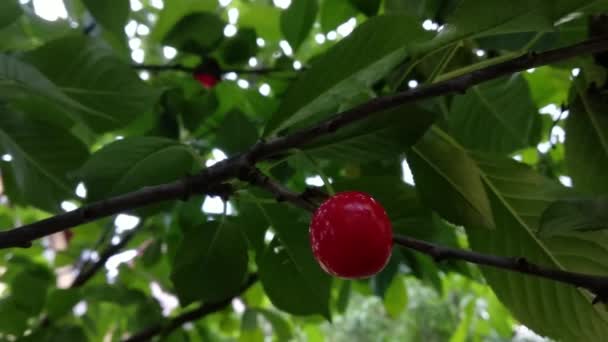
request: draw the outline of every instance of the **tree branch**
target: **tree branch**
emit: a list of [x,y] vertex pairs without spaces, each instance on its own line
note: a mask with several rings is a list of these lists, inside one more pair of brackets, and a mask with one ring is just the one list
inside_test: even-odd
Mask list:
[[98,260],[88,266],[83,268],[78,274],[70,286],[70,288],[75,288],[79,287],[83,285],[96,274],[99,270],[103,268],[108,259],[123,249],[131,240],[137,233],[141,227],[141,226],[137,228],[130,231],[123,236],[119,243],[115,244],[116,245],[110,243],[100,254]]
[[280,184],[274,181],[269,177],[261,172],[258,168],[252,167],[249,172],[241,176],[241,179],[266,190],[275,196],[277,202],[286,201],[296,206],[309,211],[313,211],[316,207],[316,205],[308,200],[303,196],[291,191]]
[[330,134],[340,128],[382,111],[400,106],[404,104],[438,96],[456,93],[463,93],[469,88],[481,83],[517,72],[561,61],[578,56],[608,50],[608,36],[592,39],[576,44],[540,53],[531,52],[515,58],[493,65],[444,81],[382,97],[375,98],[368,102],[338,114],[329,119],[307,128],[286,136],[277,138],[269,142],[260,148],[258,152],[258,157],[265,158],[294,147],[298,147],[310,142],[322,136]]
[[[192,73],[196,71],[196,67],[188,67],[181,64],[168,64],[164,65],[146,64],[132,64],[132,68],[138,70],[157,71],[155,72],[168,71],[178,71],[188,73]],[[221,70],[221,74],[226,74],[232,72],[239,74],[249,74],[264,75],[274,73],[289,73],[298,72],[295,70],[281,69],[268,67],[270,68],[244,69],[225,69]]]
[[[521,257],[513,258],[484,254],[468,250],[444,246],[402,235],[394,234],[393,240],[395,244],[421,252],[432,257],[437,262],[449,259],[459,260],[477,264],[534,276],[564,283],[586,289],[595,294],[594,302],[608,302],[608,277],[585,274],[543,267],[532,263]],[[261,175],[263,186],[276,196],[300,207],[305,195],[293,192],[265,176]],[[315,207],[303,209],[314,211]]]
[[209,192],[213,186],[238,176],[256,163],[293,148],[300,147],[320,137],[328,135],[345,126],[379,112],[415,101],[464,91],[472,86],[516,72],[560,61],[581,55],[590,54],[608,50],[608,36],[589,40],[573,45],[540,53],[531,53],[441,82],[374,99],[364,104],[336,115],[315,125],[288,135],[257,143],[245,152],[218,163],[196,175],[170,183],[151,187],[94,203],[79,209],[14,229],[0,232],[0,248],[29,246],[33,240],[97,219],[162,201],[186,198],[191,194]]
[[222,301],[214,303],[205,303],[196,308],[181,314],[161,324],[154,325],[134,334],[122,341],[125,342],[131,342],[148,341],[153,337],[159,335],[167,336],[172,332],[186,323],[198,320],[207,315],[220,311],[230,304],[234,298],[243,293],[257,281],[257,274],[251,274],[248,279],[236,296],[228,298]]
[[532,263],[521,257],[504,257],[479,253],[473,251],[443,246],[401,235],[394,235],[393,239],[395,243],[407,248],[416,250],[430,256],[437,262],[447,259],[463,260],[472,263],[539,277],[567,284],[586,289],[595,294],[596,297],[593,302],[607,302],[608,298],[608,277],[585,274],[543,267]]

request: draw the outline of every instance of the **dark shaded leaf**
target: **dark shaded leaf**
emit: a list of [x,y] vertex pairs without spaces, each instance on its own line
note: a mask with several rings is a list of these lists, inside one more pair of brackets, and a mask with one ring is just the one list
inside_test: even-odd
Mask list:
[[123,42],[125,37],[124,28],[127,22],[130,10],[129,3],[122,0],[83,0],[84,4],[97,22],[113,35],[113,38],[120,42]]
[[256,128],[252,122],[247,117],[241,113],[233,110],[227,114],[217,131],[217,142],[220,148],[230,154],[235,154],[243,151],[257,141],[258,137],[258,133]]
[[294,0],[291,4],[289,8],[281,13],[280,21],[281,31],[294,51],[296,51],[309,34],[314,24],[318,8],[317,0]]
[[376,15],[379,9],[381,1],[379,0],[350,0],[350,3],[360,11],[369,17]]
[[15,306],[20,310],[32,316],[36,315],[41,312],[45,304],[48,289],[51,284],[51,275],[48,271],[39,269],[26,269],[17,274],[11,283],[11,294],[10,298],[14,301]]
[[237,293],[245,280],[248,262],[247,245],[245,238],[239,228],[228,222],[209,222],[193,227],[188,227],[184,232],[184,236],[176,254],[171,275],[171,279],[174,285],[182,306],[200,300],[213,302],[223,300]]
[[88,149],[83,143],[64,128],[47,123],[26,114],[13,111],[0,105],[0,148],[3,154],[9,154],[12,158],[11,162],[2,161],[0,165],[2,170],[4,183],[10,198],[17,203],[27,203],[52,212],[57,212],[62,201],[74,197],[76,182],[71,174],[85,162],[88,156]]
[[312,156],[320,158],[349,161],[355,160],[362,163],[380,159],[392,159],[404,152],[418,140],[430,126],[436,117],[434,113],[415,106],[407,105],[376,114],[367,119],[346,127],[329,136],[318,139],[309,144],[301,147]]
[[[476,155],[475,159],[481,170],[491,204],[497,228],[491,232],[475,229],[466,230],[472,249],[485,253],[506,256],[521,256],[532,262],[543,266],[601,275],[607,275],[606,261],[608,257],[606,250],[607,237],[595,232],[539,239],[536,234],[543,211],[555,200],[572,197],[571,191],[537,174],[528,166],[507,158]],[[604,308],[591,305],[591,298],[583,291],[572,286],[562,284],[557,282],[494,269],[482,268],[485,277],[499,298],[511,311],[518,320],[538,333],[563,340],[595,340],[608,333]],[[561,310],[564,306],[576,311],[577,321],[572,321],[572,315]],[[543,314],[551,311],[552,315]]]
[[529,89],[525,80],[520,75],[514,75],[506,79],[500,79],[470,88],[465,95],[455,97],[452,104],[448,118],[451,130],[456,138],[468,149],[491,153],[506,154],[533,145],[538,142],[540,135],[540,117],[537,112],[538,111],[531,98]]
[[248,28],[240,29],[235,36],[230,38],[225,41],[221,48],[221,52],[222,60],[227,64],[232,65],[244,63],[257,53],[258,49],[256,41],[257,36],[255,30]]
[[567,137],[565,144],[565,159],[569,174],[572,178],[574,187],[582,191],[593,194],[608,194],[608,179],[605,174],[608,169],[608,101],[604,95],[593,89],[584,90],[582,80],[577,80],[573,83],[572,96],[570,103],[570,113],[567,119],[565,128]]
[[63,316],[71,312],[72,309],[77,303],[81,298],[81,294],[79,289],[53,289],[48,295],[46,306],[47,312],[49,319],[53,320],[57,320]]
[[192,171],[196,155],[190,148],[175,141],[163,138],[147,137],[134,137],[114,142],[95,152],[79,171],[87,188],[87,200],[93,201],[139,189],[145,186],[163,184],[185,176]]
[[[147,110],[151,110],[160,93],[142,82],[129,65],[115,56],[112,50],[101,42],[82,36],[68,36],[51,42],[25,55],[26,60],[34,65],[59,87],[66,94],[80,103],[82,108],[76,107],[78,113],[90,128],[97,132],[101,132],[121,127],[127,124]],[[70,66],[71,70],[66,70],[66,65]]]
[[345,22],[351,18],[357,16],[357,10],[350,1],[323,1],[320,11],[320,21],[321,27],[324,32],[328,32],[337,28],[341,24]]
[[198,12],[200,13],[191,14],[181,18],[167,34],[163,40],[163,43],[174,47],[183,51],[198,54],[205,54],[217,47],[224,37],[223,32],[225,24],[219,17],[211,13],[205,12]]
[[260,279],[267,295],[273,304],[280,309],[296,315],[303,315],[320,314],[329,319],[330,277],[324,273],[314,258],[310,246],[308,232],[308,223],[301,216],[281,206],[268,204],[265,208],[274,229],[277,235],[257,261],[259,269]]
[[21,16],[23,12],[19,4],[18,0],[4,0],[0,5],[0,29],[1,29],[11,24]]
[[589,199],[572,199],[560,200],[553,203],[546,208],[541,217],[539,233],[544,236],[550,236],[562,233],[594,231],[608,229],[608,198],[604,197]]
[[[342,102],[347,102],[355,95],[366,89],[381,78],[406,57],[410,48],[416,47],[416,42],[424,40],[428,34],[413,17],[392,15],[376,17],[369,20],[359,27],[350,35],[337,44],[321,57],[313,63],[312,67],[301,76],[291,86],[287,92],[278,110],[269,121],[265,129],[265,135],[273,135],[280,131],[293,126],[305,120],[318,120],[329,115],[329,112]],[[383,32],[400,32],[400,35],[387,35]],[[350,62],[344,64],[345,59]]]
[[461,225],[468,224],[470,228],[478,227],[491,228],[495,226],[491,209],[478,167],[462,148],[458,147],[446,133],[435,127],[418,143],[414,146],[408,156],[408,161],[411,168],[420,198],[427,206],[435,210],[442,216],[453,223]]

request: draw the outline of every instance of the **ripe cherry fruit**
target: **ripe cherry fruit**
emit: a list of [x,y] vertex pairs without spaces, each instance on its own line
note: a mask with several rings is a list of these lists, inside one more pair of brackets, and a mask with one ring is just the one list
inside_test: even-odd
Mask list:
[[368,194],[360,192],[343,192],[335,195],[324,202],[314,213],[310,226],[310,238],[314,256],[324,270],[334,276],[351,279],[370,277],[383,269],[390,258],[392,245],[392,229],[390,221],[383,207]]
[[202,85],[206,88],[208,89],[213,87],[219,82],[219,78],[211,74],[203,73],[194,73],[194,78]]
[[222,74],[222,70],[219,64],[215,59],[211,58],[205,58],[202,63],[197,66],[194,70],[192,76],[204,87],[208,89],[213,88],[220,80]]

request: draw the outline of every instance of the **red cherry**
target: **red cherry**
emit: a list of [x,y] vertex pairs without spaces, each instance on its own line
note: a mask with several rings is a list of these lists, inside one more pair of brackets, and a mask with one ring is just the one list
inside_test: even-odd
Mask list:
[[383,207],[368,194],[360,192],[343,192],[335,195],[324,202],[314,213],[310,226],[310,238],[314,256],[324,270],[330,274],[338,277],[353,279],[370,277],[383,269],[390,258],[392,245],[392,229],[390,221]]
[[214,87],[219,81],[219,79],[213,75],[205,73],[195,73],[194,76],[196,80],[206,88],[208,89]]

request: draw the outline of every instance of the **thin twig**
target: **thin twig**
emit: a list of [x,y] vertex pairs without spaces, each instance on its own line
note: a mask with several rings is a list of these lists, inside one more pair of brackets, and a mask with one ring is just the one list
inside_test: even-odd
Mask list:
[[[530,262],[522,257],[511,258],[485,254],[463,249],[453,248],[398,234],[394,234],[393,240],[395,244],[418,251],[430,256],[437,262],[449,259],[466,261],[474,264],[488,266],[552,280],[586,289],[595,294],[596,297],[593,303],[601,301],[605,303],[608,299],[608,277],[571,272],[558,269],[543,267]],[[299,207],[304,195],[293,192],[270,180],[266,176],[263,180],[264,187],[274,190],[270,190],[285,200],[290,202]],[[312,211],[313,209],[305,208]]]
[[309,211],[313,211],[315,209],[315,205],[302,196],[290,190],[276,182],[256,168],[252,167],[249,172],[242,176],[241,178],[251,184],[264,189],[273,194],[278,202],[286,201],[296,206]]
[[156,72],[163,71],[179,71],[188,73],[192,73],[195,71],[195,67],[188,67],[181,64],[169,64],[163,65],[141,64],[132,64],[132,68],[137,70],[158,71]]
[[248,169],[257,162],[267,159],[290,149],[300,147],[321,137],[329,135],[343,127],[382,111],[419,100],[465,91],[469,87],[516,72],[553,63],[581,55],[590,54],[608,50],[608,36],[589,40],[573,45],[540,53],[531,53],[444,81],[412,89],[389,96],[377,98],[357,107],[338,114],[313,126],[288,135],[274,138],[266,142],[259,142],[245,152],[218,163],[204,170],[199,174],[166,184],[154,186],[97,202],[70,212],[59,215],[14,229],[0,232],[0,248],[15,247],[29,247],[33,240],[97,219],[158,202],[188,197],[189,195],[209,191],[212,186],[236,177],[244,170]]
[[493,255],[484,254],[468,250],[448,247],[409,237],[395,234],[393,239],[395,243],[407,248],[416,250],[430,256],[437,262],[448,259],[461,260],[472,263],[539,277],[567,284],[586,289],[595,294],[596,297],[594,303],[600,301],[605,303],[608,299],[608,277],[571,272],[557,269],[543,267],[530,262],[522,257],[504,257]]
[[207,303],[203,304],[198,307],[183,313],[163,323],[156,324],[134,334],[122,341],[125,342],[131,342],[148,341],[153,337],[159,335],[167,336],[172,332],[182,326],[183,324],[201,319],[207,315],[220,311],[230,304],[234,298],[243,293],[257,281],[257,274],[252,274],[241,288],[238,294],[233,297],[228,298],[219,302],[213,303]]
[[[188,67],[181,64],[168,64],[164,65],[146,64],[132,64],[132,68],[138,70],[143,70],[159,72],[164,71],[179,71],[181,72],[192,73],[196,71],[196,67]],[[276,73],[293,73],[298,71],[296,70],[282,69],[269,67],[267,68],[245,69],[225,69],[221,70],[221,74],[225,74],[233,72],[239,74],[249,74],[262,75]]]
[[75,288],[83,286],[90,279],[101,269],[105,266],[105,264],[109,258],[116,254],[120,251],[128,244],[141,228],[142,226],[132,230],[125,234],[117,244],[110,243],[100,254],[98,260],[89,266],[85,268],[79,272],[70,286],[70,288]]

